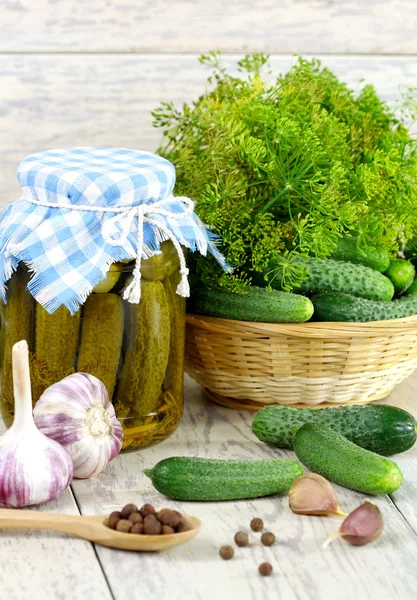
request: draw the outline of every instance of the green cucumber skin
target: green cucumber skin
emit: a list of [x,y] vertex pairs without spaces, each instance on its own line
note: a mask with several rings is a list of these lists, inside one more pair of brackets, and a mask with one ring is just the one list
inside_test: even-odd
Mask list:
[[297,458],[310,470],[321,475],[330,481],[350,489],[367,494],[390,494],[399,488],[402,482],[402,473],[398,466],[391,460],[361,448],[340,434],[325,426],[311,423],[302,426],[296,433],[294,445]]
[[359,249],[357,246],[357,239],[352,237],[344,237],[339,240],[336,249],[330,257],[330,258],[341,261],[345,261],[366,266],[375,270],[382,272],[386,271],[390,264],[390,259],[389,254],[385,249],[376,247],[368,247],[365,249]]
[[144,470],[145,474],[150,477],[155,488],[161,493],[173,499],[188,501],[211,501],[234,500],[260,497],[275,494],[288,490],[295,479],[302,475],[303,469],[297,461],[289,459],[282,459],[241,461],[180,457],[171,457],[158,462],[153,469]]
[[417,277],[407,289],[404,294],[405,296],[413,294],[417,292]]
[[390,302],[374,301],[356,297],[349,294],[335,292],[318,294],[312,297],[312,301],[314,305],[314,317],[316,321],[339,322],[364,322],[388,320],[407,317],[417,314],[417,294],[410,294],[394,300]]
[[244,295],[220,290],[208,290],[202,289],[194,291],[188,306],[189,310],[202,315],[246,321],[269,322],[304,322],[310,319],[313,313],[313,306],[310,300],[303,296],[287,292],[270,290],[254,286],[247,288],[248,293]]
[[394,285],[395,293],[399,295],[405,292],[411,285],[415,277],[415,266],[409,261],[401,259],[396,259],[391,261],[389,266],[384,275],[389,278]]
[[366,298],[371,300],[390,301],[394,294],[394,287],[392,283],[386,276],[381,273],[363,265],[329,259],[325,260],[315,259],[309,259],[308,264],[308,275],[307,280],[303,281],[299,289],[303,292],[313,293],[316,292],[330,292],[335,291],[349,293],[355,296]]
[[393,406],[372,404],[367,406],[346,406],[322,409],[294,408],[275,405],[265,407],[258,412],[252,422],[252,431],[259,440],[278,447],[293,449],[296,431],[303,425],[307,423],[322,424],[343,435],[352,442],[363,448],[381,455],[388,456],[406,451],[412,447],[416,441],[417,433],[417,422],[413,415],[402,409]]

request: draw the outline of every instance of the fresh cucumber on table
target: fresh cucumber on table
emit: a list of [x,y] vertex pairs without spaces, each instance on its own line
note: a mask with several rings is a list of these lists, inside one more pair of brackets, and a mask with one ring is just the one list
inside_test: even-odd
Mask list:
[[350,489],[369,494],[386,494],[394,492],[402,484],[402,473],[398,466],[391,460],[359,447],[340,434],[325,426],[308,422],[296,432],[294,444],[296,456],[307,468],[333,482]]
[[341,434],[354,443],[361,447],[376,453],[387,456],[405,451],[412,447],[416,441],[417,433],[417,422],[413,415],[402,409],[387,405],[370,404],[366,406],[344,406],[324,409],[296,408],[274,405],[262,408],[255,416],[252,423],[252,429],[255,435],[262,441],[281,448],[294,448],[294,440],[296,432],[301,426],[307,423],[314,423],[326,426]]
[[153,469],[145,469],[144,473],[151,479],[154,486],[159,492],[173,499],[195,501],[213,501],[232,500],[261,497],[278,493],[288,490],[295,479],[302,475],[303,469],[297,461],[288,459],[254,460],[228,460],[180,457],[171,457],[158,462]]

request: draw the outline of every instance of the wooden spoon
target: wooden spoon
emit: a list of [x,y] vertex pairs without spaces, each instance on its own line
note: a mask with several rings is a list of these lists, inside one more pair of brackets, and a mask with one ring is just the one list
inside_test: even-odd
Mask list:
[[18,528],[33,529],[41,529],[57,531],[74,535],[104,546],[125,550],[142,551],[158,551],[168,549],[184,543],[196,536],[201,527],[201,521],[195,517],[188,515],[184,515],[193,529],[179,533],[159,535],[149,535],[124,533],[111,529],[106,525],[108,517],[103,515],[95,516],[88,516],[68,515],[40,512],[29,510],[7,509],[0,509],[0,529]]

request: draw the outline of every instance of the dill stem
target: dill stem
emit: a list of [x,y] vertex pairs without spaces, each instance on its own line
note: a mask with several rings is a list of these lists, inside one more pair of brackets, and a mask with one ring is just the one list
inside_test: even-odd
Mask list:
[[283,196],[289,189],[287,186],[277,194],[271,201],[266,204],[260,212],[262,214],[266,212]]

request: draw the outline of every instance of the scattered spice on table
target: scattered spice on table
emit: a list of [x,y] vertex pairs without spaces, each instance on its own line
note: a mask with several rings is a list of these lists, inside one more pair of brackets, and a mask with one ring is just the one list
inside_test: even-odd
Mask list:
[[258,569],[260,574],[263,576],[269,576],[272,574],[273,568],[271,564],[266,562],[265,562],[261,564]]
[[248,534],[242,531],[240,531],[235,534],[234,539],[235,542],[237,546],[241,547],[245,547],[248,545],[249,541]]
[[263,520],[259,518],[253,518],[250,523],[250,525],[251,529],[255,532],[261,532],[264,526]]
[[234,554],[234,548],[229,545],[225,545],[220,548],[219,554],[223,560],[229,560],[233,558]]
[[261,539],[261,543],[265,546],[272,546],[275,542],[276,539],[274,534],[271,532],[266,532],[262,534]]

